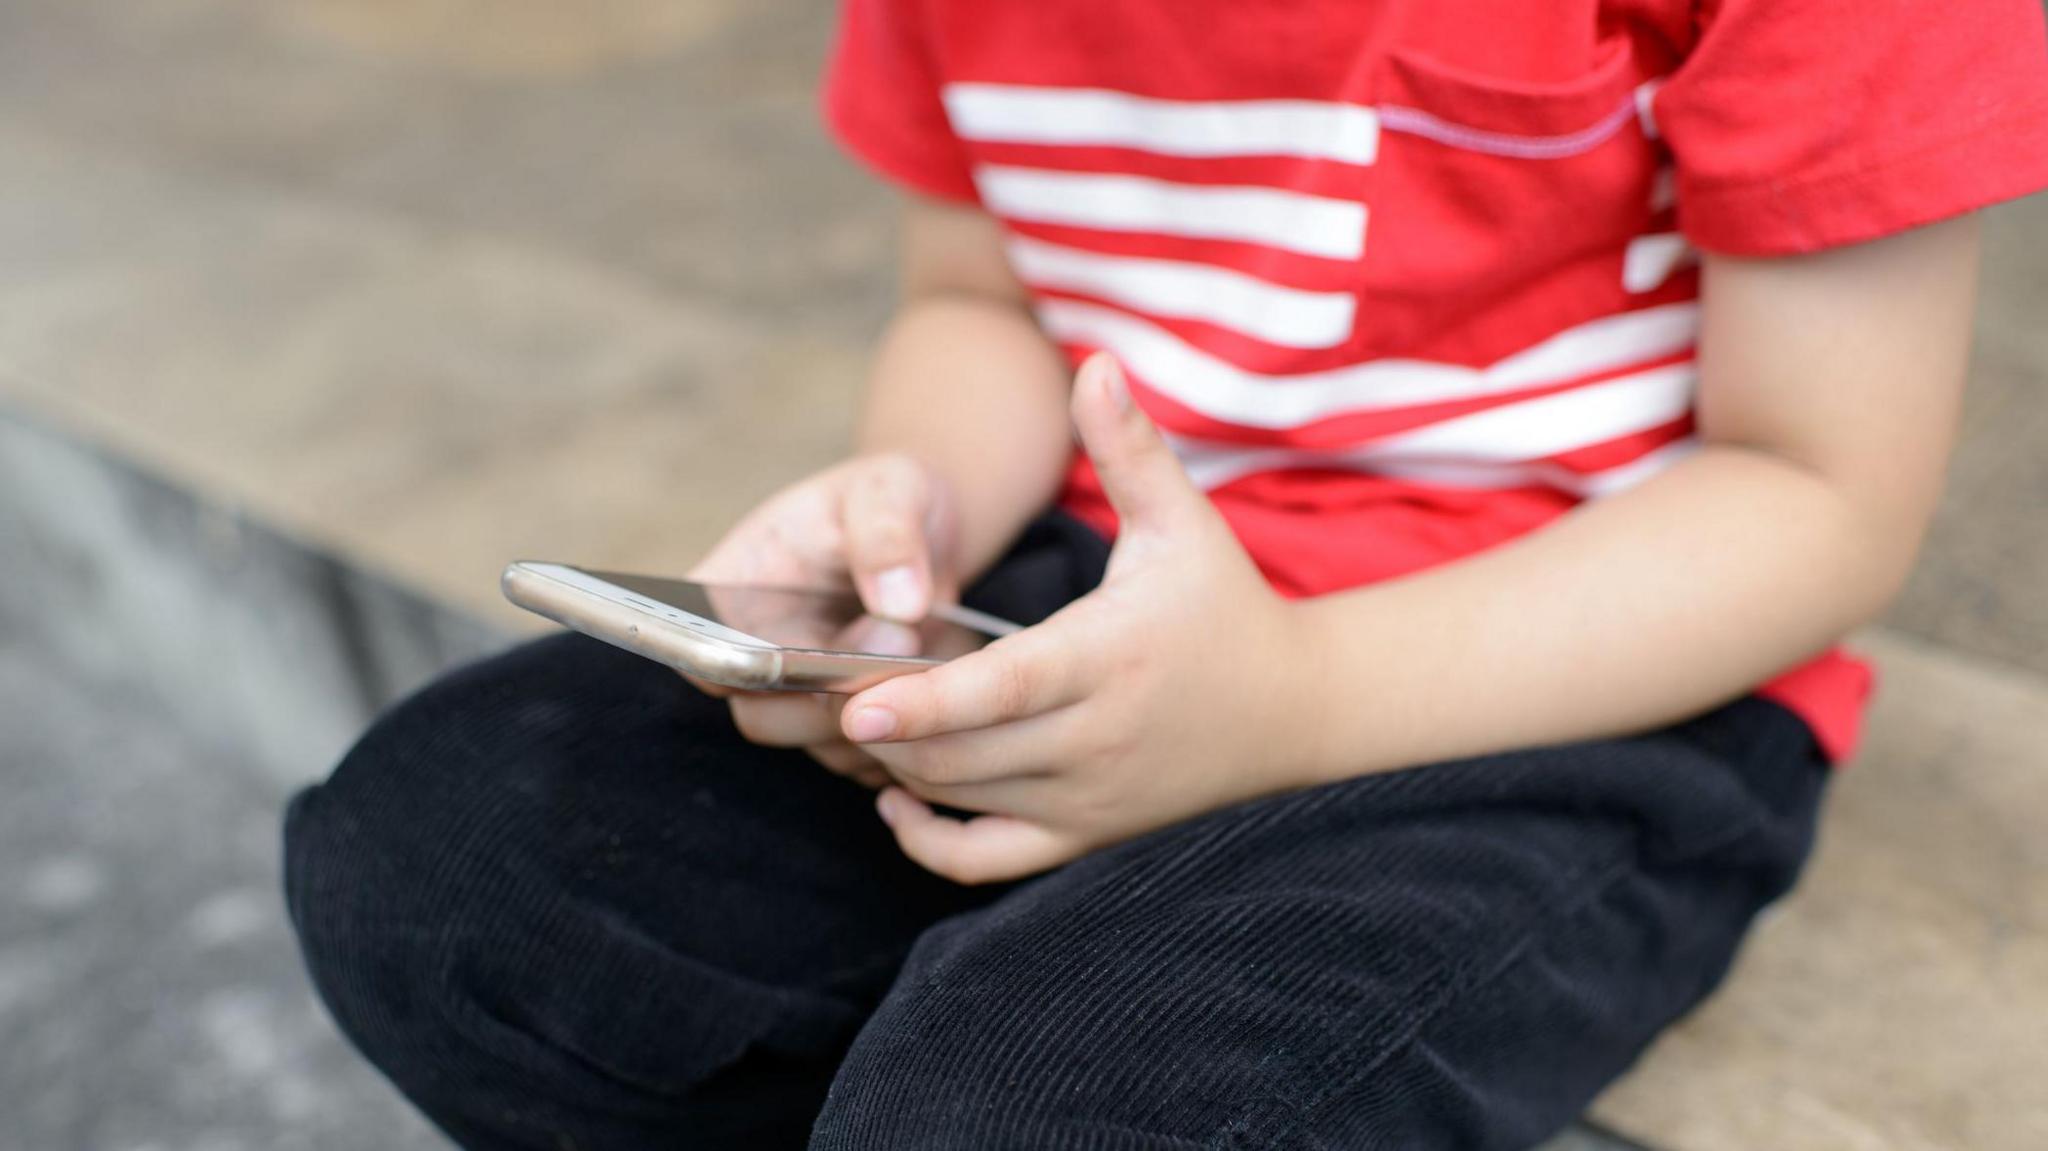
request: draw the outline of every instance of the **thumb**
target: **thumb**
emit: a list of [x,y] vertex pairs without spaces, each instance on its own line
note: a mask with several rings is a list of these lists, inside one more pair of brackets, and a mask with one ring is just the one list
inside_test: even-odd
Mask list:
[[1095,466],[1107,497],[1126,527],[1158,525],[1176,518],[1191,504],[1205,503],[1154,423],[1133,400],[1121,368],[1112,354],[1100,351],[1084,362],[1077,375],[1071,402],[1071,415],[1084,447]]

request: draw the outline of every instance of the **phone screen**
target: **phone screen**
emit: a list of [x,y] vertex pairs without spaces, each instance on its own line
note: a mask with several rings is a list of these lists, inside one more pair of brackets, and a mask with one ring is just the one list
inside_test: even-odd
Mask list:
[[621,573],[588,571],[586,575],[624,590],[628,602],[662,616],[664,607],[714,622],[733,641],[808,650],[872,655],[950,658],[979,648],[995,637],[1015,629],[1016,625],[954,605],[943,605],[917,624],[905,624],[868,614],[855,594],[758,586],[718,585]]

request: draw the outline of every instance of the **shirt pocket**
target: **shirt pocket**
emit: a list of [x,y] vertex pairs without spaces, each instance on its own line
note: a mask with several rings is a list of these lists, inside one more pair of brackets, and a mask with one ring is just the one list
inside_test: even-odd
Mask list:
[[1565,323],[1622,302],[1619,255],[1649,222],[1658,151],[1638,99],[1643,77],[1629,38],[1617,35],[1600,44],[1589,72],[1562,81],[1541,83],[1489,77],[1451,66],[1419,51],[1396,49],[1381,59],[1375,85],[1380,131],[1372,182],[1370,234],[1361,270],[1361,296],[1375,342],[1385,349],[1487,359],[1514,350],[1514,333]]

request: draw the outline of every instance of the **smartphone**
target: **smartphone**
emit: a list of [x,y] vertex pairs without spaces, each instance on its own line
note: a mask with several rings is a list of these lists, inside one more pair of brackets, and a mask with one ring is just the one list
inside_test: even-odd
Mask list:
[[869,615],[851,592],[759,586],[720,585],[582,569],[559,563],[518,561],[505,568],[500,585],[508,601],[592,637],[646,657],[703,680],[741,689],[852,693],[884,679],[929,668],[1018,629],[1018,625],[957,605],[937,605],[922,622],[907,624]]

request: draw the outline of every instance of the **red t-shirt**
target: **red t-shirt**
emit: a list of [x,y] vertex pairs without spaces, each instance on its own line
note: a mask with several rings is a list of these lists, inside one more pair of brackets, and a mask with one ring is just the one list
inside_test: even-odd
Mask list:
[[[1695,247],[1752,256],[1797,253],[1878,237],[2048,186],[2048,47],[2037,0],[1866,5],[1804,0],[1554,0],[1542,4],[1413,0],[1028,0],[847,0],[824,102],[842,141],[881,172],[923,194],[977,203],[1004,223],[1014,271],[1033,290],[1040,325],[1076,362],[1100,348],[1120,357],[1137,396],[1278,591],[1306,597],[1410,573],[1513,539],[1596,497],[1652,477],[1692,449],[1699,283]],[[1801,715],[1834,757],[1851,752],[1872,673],[1862,662],[1834,651],[1760,688]],[[1116,524],[1086,458],[1076,458],[1061,503],[1108,534]]]

